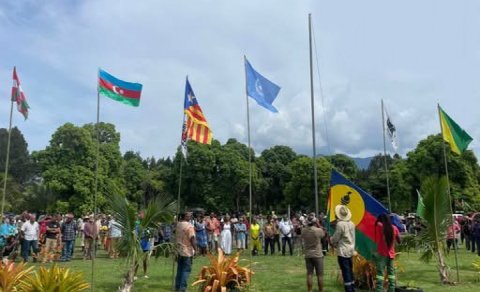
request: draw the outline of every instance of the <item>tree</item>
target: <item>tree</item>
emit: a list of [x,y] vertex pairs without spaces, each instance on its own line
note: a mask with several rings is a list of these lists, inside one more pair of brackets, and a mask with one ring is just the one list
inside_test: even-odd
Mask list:
[[145,181],[147,176],[147,171],[144,167],[144,165],[139,153],[135,153],[132,151],[127,151],[124,155],[123,164],[123,168],[122,172],[124,184],[127,191],[126,197],[132,202],[138,205],[146,205],[144,201],[144,190],[142,189],[142,185]]
[[[312,158],[305,156],[298,156],[289,166],[292,174],[292,178],[287,184],[285,189],[286,203],[290,204],[294,209],[311,210],[315,210],[314,202],[315,202],[314,186],[313,165]],[[326,208],[326,204],[327,190],[329,186],[329,182],[331,169],[331,164],[323,157],[317,158],[317,175],[319,191],[319,209],[322,210]]]
[[274,147],[264,150],[261,155],[256,164],[257,164],[265,182],[262,188],[264,203],[263,208],[270,209],[272,208],[277,209],[281,203],[285,200],[284,190],[286,185],[290,180],[292,175],[289,167],[287,166],[296,158],[296,154],[290,147],[284,146],[274,146]]
[[[15,181],[22,185],[23,185],[30,180],[33,173],[33,168],[31,160],[29,154],[28,149],[28,145],[23,135],[17,127],[11,129],[10,155],[9,166],[9,173]],[[0,131],[0,172],[5,172],[6,154],[7,145],[8,139],[8,130],[3,128]]]
[[[82,127],[77,127],[70,123],[67,123],[57,129],[46,149],[32,154],[34,160],[40,167],[41,174],[46,185],[55,195],[61,201],[68,203],[67,207],[78,215],[93,211],[93,197],[95,186],[95,170],[97,155],[97,133],[95,125],[89,124]],[[97,204],[98,209],[106,206],[107,198],[116,193],[124,194],[125,190],[122,183],[121,171],[122,159],[119,148],[120,135],[115,130],[113,124],[99,123],[99,142]]]
[[346,176],[353,180],[357,177],[358,169],[357,165],[356,165],[355,161],[346,155],[342,154],[336,154],[334,155],[328,156],[326,157],[329,162],[340,172],[344,174]]
[[188,157],[185,161],[180,146],[173,161],[173,178],[171,181],[175,183],[172,188],[177,196],[180,176],[180,164],[183,163],[182,168],[181,197],[179,203],[185,207],[208,207],[213,208],[219,201],[217,195],[213,193],[213,177],[216,166],[215,157],[212,147],[220,147],[220,143],[216,140],[212,140],[212,145],[206,145],[188,141]]
[[[478,193],[480,177],[480,173],[476,158],[470,150],[465,151],[460,155],[451,152],[447,143],[446,156],[448,167],[451,191],[455,203],[463,200],[473,206],[480,206],[480,198],[478,198]],[[420,141],[415,149],[407,154],[407,163],[412,180],[411,181],[413,187],[418,188],[423,178],[431,176],[441,176],[446,174],[445,169],[443,147],[444,141],[440,134],[428,136],[426,139]],[[454,206],[461,208],[460,203],[459,206]]]
[[[234,207],[236,211],[240,211],[241,206],[248,206],[249,184],[249,174],[248,151],[244,145],[233,139],[229,139],[226,144],[216,151],[216,158],[215,185],[216,193],[219,195],[223,194],[224,204],[220,200],[218,203],[226,209]],[[247,157],[245,159],[245,153],[247,153]]]
[[[369,167],[365,170],[360,172],[356,181],[356,182],[360,187],[368,192],[383,204],[388,207],[388,193],[386,180],[385,163],[385,156],[382,154],[378,154],[374,156],[370,162]],[[392,167],[393,161],[392,157],[387,154],[386,158],[390,173]],[[391,182],[390,184],[391,188],[390,187],[391,193],[393,187]]]
[[440,280],[444,284],[449,283],[448,272],[448,268],[445,262],[444,249],[445,251],[444,243],[445,233],[449,224],[452,224],[451,216],[449,216],[449,208],[447,186],[447,181],[446,177],[442,177],[439,179],[435,177],[428,177],[423,180],[421,190],[425,207],[424,216],[424,221],[425,227],[419,234],[417,238],[419,244],[425,249],[420,259],[428,263],[433,257],[436,259]]

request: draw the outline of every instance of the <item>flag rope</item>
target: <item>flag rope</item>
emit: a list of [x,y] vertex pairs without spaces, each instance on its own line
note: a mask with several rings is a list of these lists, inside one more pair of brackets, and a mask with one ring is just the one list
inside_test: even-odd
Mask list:
[[309,52],[310,86],[311,111],[312,131],[312,155],[314,175],[314,191],[315,213],[317,217],[319,216],[318,195],[318,180],[317,176],[316,153],[316,147],[315,124],[315,109],[314,96],[313,73],[313,69],[312,46],[312,31],[311,18],[311,14],[308,15],[309,35]]

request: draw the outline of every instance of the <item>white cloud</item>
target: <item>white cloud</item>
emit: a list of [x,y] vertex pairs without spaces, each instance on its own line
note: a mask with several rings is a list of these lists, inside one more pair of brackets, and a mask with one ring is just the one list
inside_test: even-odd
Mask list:
[[[381,1],[353,1],[348,4],[322,1],[299,2],[275,1],[78,1],[8,1],[0,3],[0,31],[2,35],[0,59],[0,94],[4,104],[8,104],[12,66],[17,65],[31,108],[30,118],[26,123],[16,116],[15,121],[25,135],[32,151],[45,147],[56,128],[66,122],[81,124],[95,121],[97,68],[102,67],[123,80],[142,82],[144,86],[140,108],[133,108],[102,98],[100,120],[114,123],[122,136],[121,149],[139,151],[145,156],[165,157],[174,153],[180,141],[185,75],[189,75],[192,86],[217,139],[224,143],[231,136],[246,144],[246,110],[243,59],[245,54],[257,70],[282,87],[275,104],[280,113],[273,114],[250,102],[252,145],[258,153],[277,144],[290,146],[300,153],[311,154],[311,119],[309,83],[307,14],[312,12],[324,99],[324,111],[319,91],[317,71],[315,72],[317,153],[333,151],[354,155],[370,155],[382,151],[380,99],[383,98],[398,129],[400,153],[404,154],[428,135],[439,131],[435,105],[438,101],[475,138],[479,135],[476,110],[480,94],[478,89],[480,38],[475,33],[480,21],[475,15],[480,6],[476,3],[456,5],[447,1],[406,1],[394,4]],[[0,111],[5,127],[8,117],[8,106],[1,106]],[[478,152],[480,145],[475,140],[472,146]],[[325,126],[330,134],[327,140]]]

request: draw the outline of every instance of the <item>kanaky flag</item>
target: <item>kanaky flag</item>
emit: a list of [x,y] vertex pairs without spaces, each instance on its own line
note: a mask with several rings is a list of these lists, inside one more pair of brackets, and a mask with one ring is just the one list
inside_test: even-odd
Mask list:
[[30,108],[26,100],[26,98],[20,84],[20,81],[16,72],[16,67],[14,67],[13,72],[13,76],[12,97],[12,101],[16,101],[17,105],[17,110],[24,116],[25,120],[28,118],[28,109]]
[[389,212],[384,206],[369,194],[348,180],[339,173],[332,169],[330,188],[330,193],[328,203],[328,212],[327,219],[330,223],[335,221],[335,207],[340,204],[348,207],[352,214],[351,220],[355,225],[356,250],[364,257],[370,261],[372,258],[372,252],[377,250],[377,245],[375,239],[375,223],[378,216],[383,213],[388,214]]
[[187,77],[185,90],[184,111],[185,117],[182,132],[182,144],[185,148],[187,140],[192,140],[202,144],[211,144],[212,138],[212,132],[209,127],[208,123],[199,105],[192,88]]

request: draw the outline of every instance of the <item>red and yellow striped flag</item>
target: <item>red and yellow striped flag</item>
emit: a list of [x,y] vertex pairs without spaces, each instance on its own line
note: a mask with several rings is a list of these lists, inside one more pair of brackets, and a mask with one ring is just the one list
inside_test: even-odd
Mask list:
[[204,144],[211,144],[212,138],[212,132],[209,127],[208,123],[200,107],[192,89],[187,78],[186,84],[185,97],[184,108],[185,118],[183,127],[182,138],[182,144],[185,145],[187,140],[192,140]]

